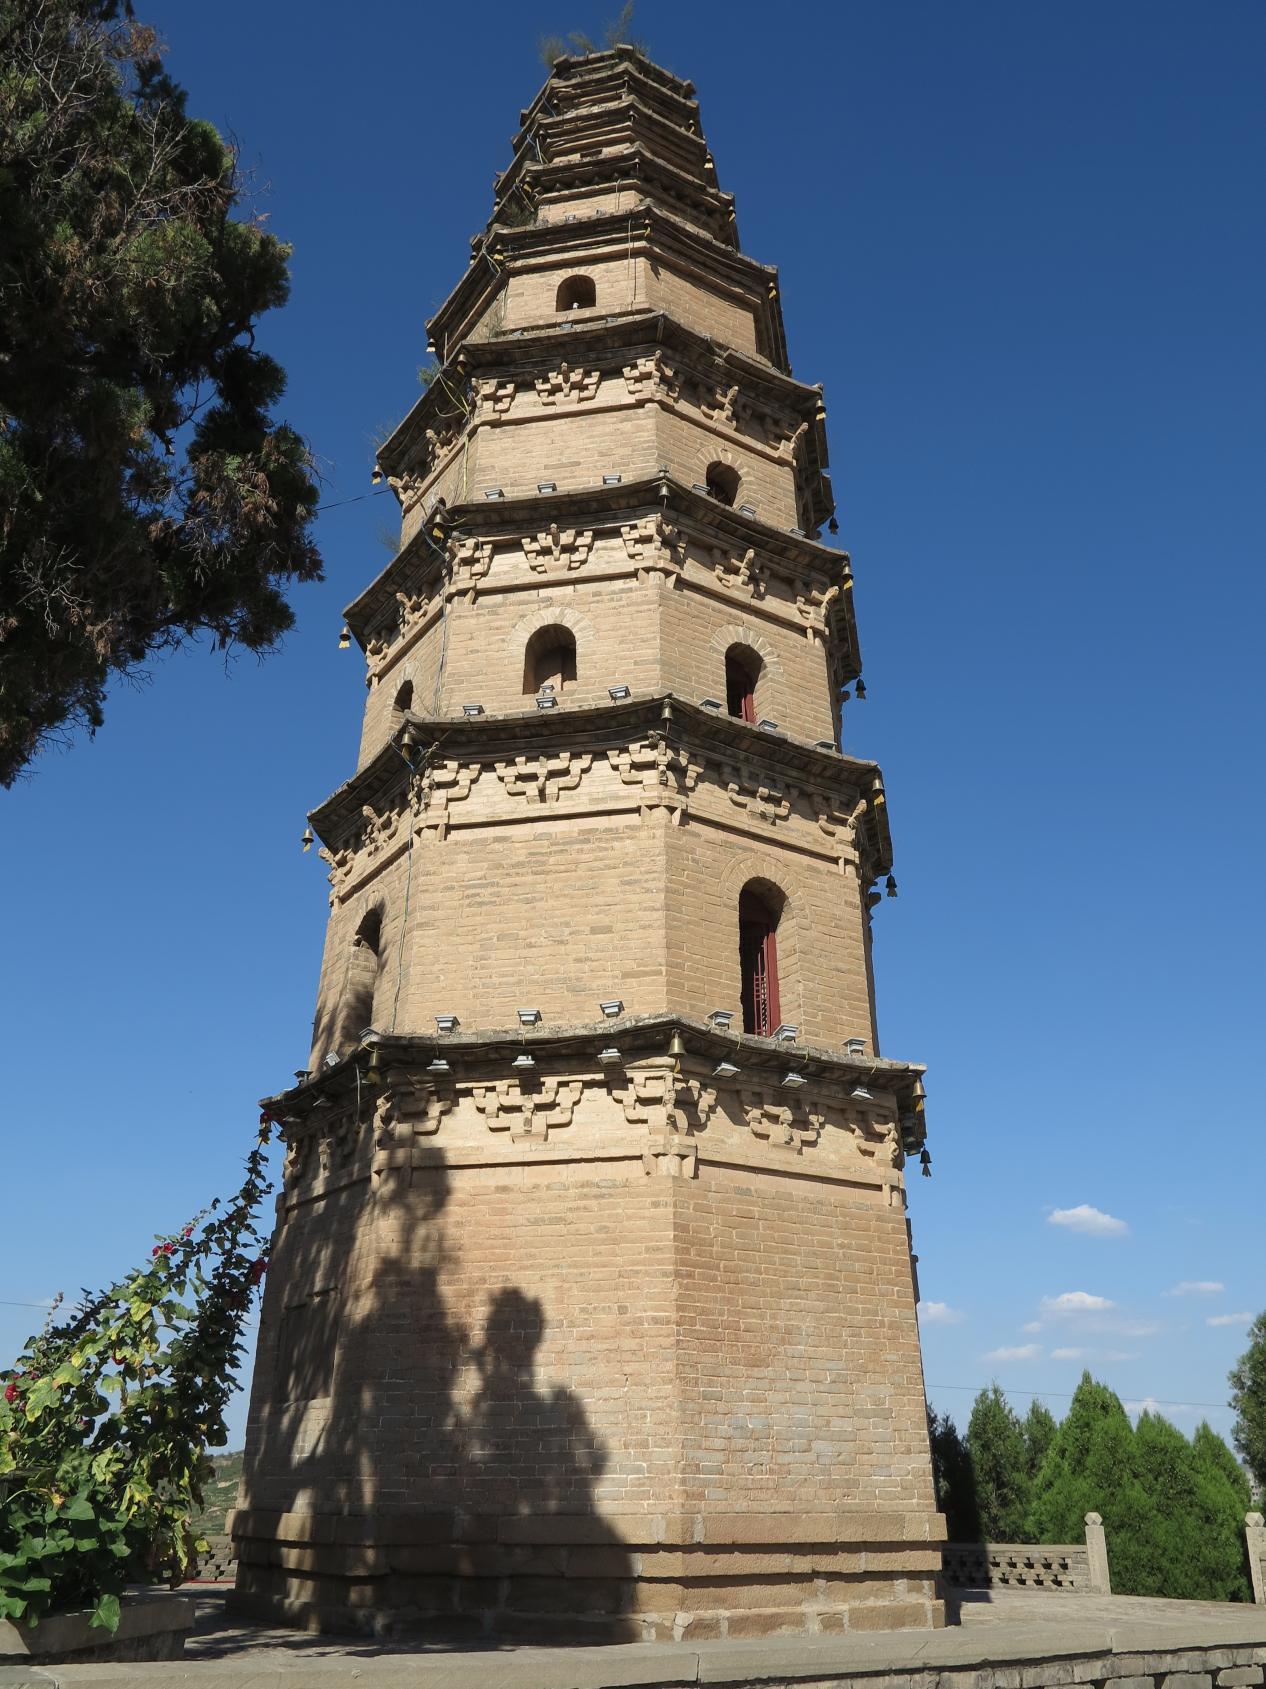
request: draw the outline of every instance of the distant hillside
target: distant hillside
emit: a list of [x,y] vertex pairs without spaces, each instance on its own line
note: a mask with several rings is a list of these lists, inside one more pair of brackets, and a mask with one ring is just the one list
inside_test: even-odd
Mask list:
[[207,1483],[204,1494],[204,1513],[194,1522],[200,1533],[211,1536],[224,1534],[226,1512],[234,1506],[238,1485],[243,1469],[243,1451],[215,1454],[210,1457],[216,1473],[215,1478]]

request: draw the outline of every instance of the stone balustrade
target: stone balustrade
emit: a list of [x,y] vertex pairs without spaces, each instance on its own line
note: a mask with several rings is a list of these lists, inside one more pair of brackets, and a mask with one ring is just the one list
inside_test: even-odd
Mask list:
[[1262,1513],[1251,1511],[1245,1516],[1245,1534],[1254,1602],[1260,1605],[1266,1605],[1266,1527]]
[[947,1543],[944,1548],[942,1573],[946,1585],[954,1589],[1007,1588],[1060,1591],[1068,1593],[1110,1594],[1111,1588],[1102,1518],[1094,1512],[1085,1515],[1085,1541],[1080,1544],[1047,1544]]

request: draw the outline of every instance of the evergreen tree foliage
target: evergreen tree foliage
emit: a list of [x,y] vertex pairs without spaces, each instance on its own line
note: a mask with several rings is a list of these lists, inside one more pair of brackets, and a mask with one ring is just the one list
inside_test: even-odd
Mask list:
[[1223,1439],[1203,1421],[1197,1428],[1192,1441],[1196,1480],[1196,1512],[1191,1524],[1195,1552],[1191,1582],[1199,1598],[1227,1601],[1252,1601],[1252,1589],[1246,1563],[1244,1516],[1251,1506],[1250,1487],[1246,1474]]
[[303,440],[271,415],[284,387],[283,371],[253,343],[257,318],[288,296],[287,249],[242,210],[234,153],[210,124],[186,116],[184,94],[164,73],[153,33],[133,22],[129,0],[0,0],[0,509],[0,783],[9,784],[43,745],[77,724],[97,729],[108,680],[204,632],[218,645],[266,650],[292,622],[281,586],[290,579],[319,579],[321,565],[309,532],[317,492]]
[[1266,1311],[1258,1315],[1249,1329],[1249,1346],[1229,1374],[1231,1389],[1231,1405],[1236,1415],[1232,1441],[1250,1470],[1259,1497],[1266,1498]]
[[1133,1542],[1129,1589],[1122,1587],[1121,1593],[1197,1599],[1198,1522],[1196,1465],[1193,1447],[1178,1429],[1160,1415],[1144,1411],[1135,1427],[1134,1454],[1139,1479],[1149,1502],[1143,1528]]
[[973,1543],[983,1539],[972,1464],[968,1451],[951,1417],[929,1410],[929,1427],[938,1509],[945,1514],[948,1539],[954,1542]]
[[1103,1519],[1115,1591],[1133,1593],[1135,1547],[1145,1529],[1150,1504],[1136,1470],[1133,1428],[1117,1395],[1084,1373],[1034,1482],[1030,1520],[1035,1541],[1047,1543],[1081,1543],[1086,1512],[1097,1511]]
[[977,1396],[969,1422],[966,1439],[974,1481],[982,1540],[998,1542],[1022,1542],[1028,1524],[1031,1487],[1029,1475],[1028,1450],[1023,1426],[996,1383]]
[[1057,1423],[1053,1415],[1043,1402],[1033,1398],[1023,1424],[1023,1431],[1027,1455],[1026,1465],[1031,1488],[1043,1463],[1057,1432]]

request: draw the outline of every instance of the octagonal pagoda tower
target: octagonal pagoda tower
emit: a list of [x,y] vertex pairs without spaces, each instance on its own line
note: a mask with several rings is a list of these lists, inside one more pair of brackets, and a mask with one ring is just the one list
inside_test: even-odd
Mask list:
[[428,326],[436,373],[378,457],[403,509],[400,551],[346,613],[367,662],[368,695],[357,771],[310,816],[331,871],[331,907],[309,1075],[267,1103],[289,1151],[260,1333],[237,1536],[239,1605],[314,1625],[416,1623],[545,1635],[663,1638],[936,1625],[939,1552],[902,1167],[923,1145],[922,1069],[877,1053],[869,917],[892,861],[880,770],[839,750],[841,700],[861,674],[848,559],[817,537],[832,512],[821,390],[790,375],[775,272],[740,252],[732,199],[719,189],[691,87],[623,47],[558,64],[527,112],[466,273]]

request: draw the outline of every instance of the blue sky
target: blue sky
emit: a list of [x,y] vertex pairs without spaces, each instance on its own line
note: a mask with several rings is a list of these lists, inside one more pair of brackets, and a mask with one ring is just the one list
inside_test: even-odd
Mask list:
[[[779,266],[794,371],[824,384],[842,540],[853,556],[869,698],[850,713],[845,747],[885,765],[901,895],[877,910],[879,1013],[885,1053],[927,1061],[933,1176],[911,1190],[931,1400],[965,1419],[974,1390],[993,1379],[1060,1412],[1084,1365],[1131,1401],[1156,1400],[1189,1432],[1201,1412],[1227,1431],[1225,1376],[1266,1293],[1262,1243],[1262,891],[1263,329],[1266,12],[1254,0],[919,4],[640,3],[636,23],[657,59],[696,82],[722,185],[736,193],[744,249]],[[357,655],[336,652],[341,607],[384,562],[394,501],[369,497],[321,517],[328,582],[296,592],[297,630],[267,663],[195,651],[155,664],[148,686],[117,689],[97,741],[48,758],[3,804],[7,980],[0,1348],[14,1352],[39,1312],[19,1305],[110,1277],[237,1176],[262,1095],[304,1063],[327,903],[322,863],[298,850],[305,812],[352,770],[363,691]],[[466,11],[385,1],[356,16],[332,4],[141,1],[197,111],[235,133],[272,229],[295,244],[293,299],[260,336],[291,374],[284,412],[314,444],[332,504],[368,493],[374,438],[416,398],[426,318],[461,273],[518,118],[540,81],[539,33],[602,27],[603,8],[485,3],[473,39]]]

